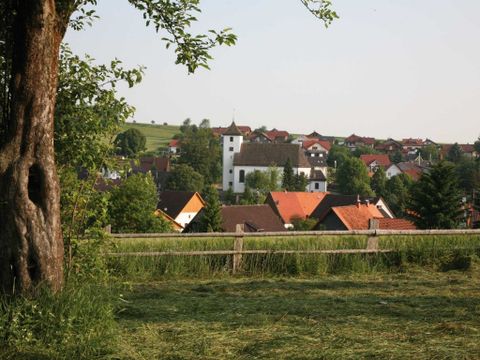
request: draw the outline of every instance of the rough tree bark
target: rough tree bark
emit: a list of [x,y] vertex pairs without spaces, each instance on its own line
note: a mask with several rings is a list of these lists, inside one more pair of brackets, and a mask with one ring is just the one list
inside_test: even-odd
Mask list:
[[21,0],[16,3],[17,9],[13,30],[13,47],[10,113],[6,123],[8,131],[0,152],[0,289],[9,294],[13,291],[30,292],[40,285],[48,286],[54,291],[61,289],[63,282],[63,240],[60,221],[60,200],[59,185],[55,165],[53,139],[53,124],[57,82],[59,47],[68,23],[68,17],[57,9],[55,0]]

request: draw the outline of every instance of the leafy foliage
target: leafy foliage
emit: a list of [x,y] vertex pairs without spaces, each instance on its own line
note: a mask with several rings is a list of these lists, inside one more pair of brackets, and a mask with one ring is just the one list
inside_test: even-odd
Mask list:
[[456,164],[455,169],[458,180],[459,185],[462,190],[467,197],[470,198],[473,191],[480,186],[480,163],[472,159],[466,158],[468,157],[464,157]]
[[114,142],[115,144],[117,154],[124,156],[132,157],[136,155],[140,152],[146,150],[146,138],[137,128],[131,128],[117,135]]
[[57,94],[57,102],[55,112],[55,148],[57,164],[94,170],[99,169],[111,149],[111,143],[121,124],[134,113],[134,108],[126,103],[125,99],[117,95],[116,86],[121,83],[126,83],[131,87],[141,82],[143,68],[131,69],[124,69],[119,60],[113,60],[109,65],[95,65],[92,58],[87,55],[85,59],[73,54],[67,45],[63,45],[60,57],[59,80]]
[[392,163],[397,164],[403,161],[404,159],[402,153],[398,150],[393,153],[393,154],[389,156]]
[[377,196],[384,197],[386,196],[387,190],[386,192],[387,180],[386,173],[383,167],[379,166],[376,170],[370,181],[371,187]]
[[205,190],[203,196],[206,202],[200,222],[201,222],[201,232],[218,232],[222,231],[222,223],[220,203],[219,199],[218,192],[214,186],[210,185]]
[[291,221],[293,226],[293,230],[298,231],[308,231],[313,230],[318,221],[316,219],[310,218],[303,219],[301,218],[292,218]]
[[424,147],[420,150],[420,154],[423,159],[429,161],[434,162],[438,161],[440,157],[440,153],[438,148],[435,144],[431,144]]
[[171,46],[175,47],[175,52],[177,56],[176,64],[182,64],[186,66],[189,73],[193,73],[200,66],[208,69],[208,60],[212,59],[209,50],[218,45],[224,45],[229,46],[234,45],[237,39],[236,35],[232,33],[230,28],[226,28],[220,31],[212,30],[208,30],[209,35],[204,34],[194,35],[187,31],[197,19],[195,15],[201,12],[199,6],[200,0],[162,0],[158,1],[148,0],[129,0],[130,3],[142,12],[147,26],[153,24],[157,32],[163,31],[169,36],[161,38],[166,42],[167,49]]
[[283,188],[289,191],[293,191],[293,189],[295,186],[295,182],[294,173],[291,162],[290,158],[288,158],[285,164],[283,169],[282,184],[282,188]]
[[179,160],[180,164],[188,165],[197,172],[202,175],[206,184],[212,184],[220,180],[222,170],[221,159],[221,149],[219,141],[214,135],[211,129],[207,127],[198,127],[192,124],[188,118],[180,128],[182,132],[180,136],[182,144]]
[[323,21],[325,26],[326,27],[330,26],[333,21],[338,18],[338,14],[331,8],[333,2],[329,0],[300,0],[309,11],[315,16]]
[[361,155],[373,154],[377,154],[379,152],[374,149],[368,146],[359,146],[353,151],[353,155],[356,157],[360,158]]
[[412,191],[412,197],[408,208],[413,212],[413,220],[419,228],[426,229],[446,229],[457,228],[460,223],[462,211],[461,204],[461,197],[455,172],[454,166],[448,162],[442,161],[433,167],[429,173],[424,173]]
[[154,215],[158,201],[155,183],[150,175],[136,174],[127,178],[122,184],[111,191],[111,197],[109,207],[109,212],[112,228],[116,232],[135,233],[168,232],[172,230],[169,223],[161,218]]
[[410,193],[413,186],[413,181],[408,175],[404,174],[400,174],[389,179],[386,184],[386,192],[384,196],[387,203],[393,212],[399,217],[403,217],[407,215],[407,208],[410,197]]
[[346,158],[338,169],[336,176],[340,193],[347,195],[351,195],[372,196],[373,192],[370,186],[370,179],[368,175],[368,170],[362,161],[354,157]]
[[332,145],[332,146],[328,154],[327,162],[328,166],[333,167],[340,167],[344,161],[352,156],[352,152],[347,148],[343,146],[336,145]]
[[235,205],[236,203],[236,197],[232,187],[229,187],[227,191],[224,192],[224,203],[227,205]]
[[190,165],[180,164],[175,166],[171,172],[166,184],[166,190],[185,191],[189,191],[200,192],[204,187],[204,179],[202,175],[194,170]]
[[294,186],[293,191],[304,192],[306,191],[306,187],[308,186],[309,180],[306,175],[305,175],[301,173],[300,174],[296,174],[294,177]]
[[459,145],[458,143],[454,143],[449,150],[446,157],[447,160],[453,163],[457,163],[460,162],[463,157],[463,151]]

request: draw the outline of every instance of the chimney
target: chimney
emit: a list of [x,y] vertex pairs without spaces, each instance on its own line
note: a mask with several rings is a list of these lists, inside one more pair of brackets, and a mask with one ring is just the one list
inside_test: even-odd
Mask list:
[[357,205],[356,203],[357,207],[358,208],[359,208],[361,203],[360,197],[361,196],[357,195]]
[[370,200],[368,199],[366,199],[366,206],[368,207],[370,204]]

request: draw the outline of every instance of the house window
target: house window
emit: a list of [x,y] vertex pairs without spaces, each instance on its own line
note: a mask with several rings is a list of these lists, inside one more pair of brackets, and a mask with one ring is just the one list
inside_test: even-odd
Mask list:
[[240,170],[239,173],[239,181],[240,183],[244,183],[245,181],[245,170]]
[[233,182],[229,182],[229,187],[232,187],[233,186]]
[[233,142],[233,138],[234,139],[232,135],[230,138],[230,142]]
[[229,151],[232,151],[230,152],[234,151],[234,148],[233,147],[229,147]]
[[315,182],[315,189],[318,190],[319,188],[319,183],[317,182]]
[[232,168],[231,170],[230,168],[229,173],[232,174],[233,172]]

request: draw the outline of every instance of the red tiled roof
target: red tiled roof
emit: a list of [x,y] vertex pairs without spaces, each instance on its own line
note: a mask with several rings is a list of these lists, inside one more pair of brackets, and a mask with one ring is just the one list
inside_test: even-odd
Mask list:
[[366,205],[361,204],[359,205],[353,205],[347,206],[333,207],[332,210],[342,222],[348,230],[369,230],[369,223],[370,219],[375,218],[383,218],[382,213],[377,209],[375,205],[370,204]]
[[421,139],[417,139],[409,138],[407,139],[402,139],[402,145],[407,146],[422,146],[424,145],[424,141]]
[[422,173],[421,169],[417,168],[412,168],[408,169],[402,170],[403,173],[408,175],[413,179],[411,180],[417,181],[419,180],[422,174]]
[[380,218],[376,220],[380,221],[379,222],[379,229],[386,230],[415,230],[417,229],[415,225],[410,221],[406,219],[398,218]]
[[266,200],[266,202],[275,209],[282,219],[285,224],[290,224],[293,218],[300,218],[304,219],[310,216],[311,214],[323,199],[327,193],[317,192],[318,193],[298,192],[270,192]]
[[328,141],[324,141],[316,139],[311,139],[313,140],[308,140],[303,142],[302,147],[306,150],[312,146],[316,144],[318,144],[328,151],[331,149],[331,145]]
[[277,139],[277,138],[281,138],[285,139],[288,138],[289,134],[287,131],[286,131],[271,130],[264,133],[267,137],[273,141]]
[[366,144],[372,144],[372,146],[375,142],[375,139],[370,137],[361,137],[354,134],[351,135],[345,139],[345,142],[355,143],[360,142]]
[[366,166],[369,166],[372,162],[376,161],[379,166],[387,167],[391,165],[391,162],[388,155],[384,154],[365,154],[360,156],[360,160],[364,162]]
[[180,140],[178,139],[171,139],[168,145],[170,147],[179,147],[180,144]]

